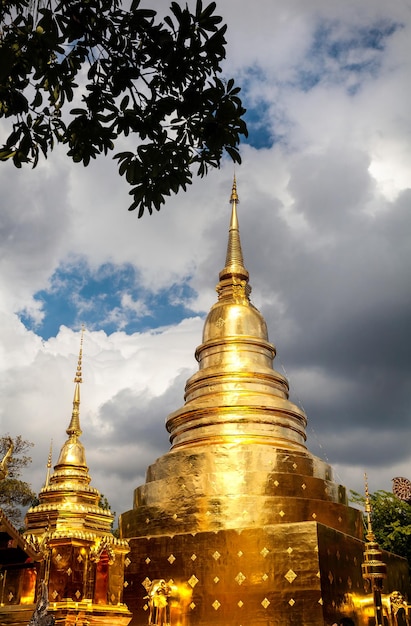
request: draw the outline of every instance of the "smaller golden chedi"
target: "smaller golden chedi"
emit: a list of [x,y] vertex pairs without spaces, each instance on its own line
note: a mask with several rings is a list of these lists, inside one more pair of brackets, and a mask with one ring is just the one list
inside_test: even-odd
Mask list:
[[113,516],[110,510],[102,508],[99,504],[100,492],[90,485],[91,480],[86,462],[85,450],[80,438],[82,432],[80,426],[80,385],[82,381],[82,357],[83,331],[76,375],[72,415],[67,431],[68,439],[63,445],[54,471],[50,477],[51,454],[49,458],[46,483],[39,493],[39,504],[29,509],[26,516],[26,530],[24,536],[27,542],[41,552],[43,557],[39,577],[48,586],[49,614],[54,615],[58,624],[127,626],[132,616],[123,602],[124,561],[129,549],[127,541],[114,537],[111,531]]

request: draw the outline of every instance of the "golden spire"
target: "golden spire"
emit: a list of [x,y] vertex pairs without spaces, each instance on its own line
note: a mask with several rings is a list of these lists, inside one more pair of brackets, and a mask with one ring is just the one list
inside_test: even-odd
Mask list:
[[374,609],[376,624],[382,624],[382,614],[381,591],[383,586],[383,582],[387,574],[387,567],[383,560],[383,555],[381,550],[380,550],[373,531],[371,518],[372,510],[368,487],[368,482],[366,473],[364,474],[365,486],[365,512],[367,520],[367,527],[365,548],[363,554],[364,559],[361,567],[363,579],[368,582],[370,589],[373,593]]
[[225,266],[219,275],[220,281],[230,278],[234,276],[248,282],[249,274],[244,264],[241,245],[238,218],[237,215],[237,206],[239,203],[239,199],[237,191],[236,178],[234,175],[234,177],[230,201],[232,206],[231,219],[229,229],[229,236],[227,248],[227,252]]
[[76,374],[74,380],[76,384],[74,393],[73,404],[73,408],[72,415],[69,427],[66,431],[69,436],[76,435],[74,436],[79,437],[82,433],[80,426],[80,422],[79,418],[80,412],[80,385],[82,382],[82,355],[84,332],[84,324],[81,331],[80,347],[78,360]]
[[52,453],[53,439],[51,439],[50,448],[47,463],[47,472],[46,476],[45,487],[48,487],[49,484],[50,472],[52,465]]
[[373,531],[372,526],[371,516],[372,510],[369,492],[367,475],[368,474],[364,473],[365,489],[365,511],[367,523],[367,529],[366,538],[371,542],[375,542],[375,536]]
[[80,385],[82,382],[82,364],[83,342],[85,328],[83,324],[81,331],[80,347],[76,372],[74,380],[75,385],[72,414],[69,426],[66,431],[69,436],[69,438],[63,446],[61,450],[59,459],[56,467],[63,465],[68,465],[86,468],[85,453],[83,444],[78,439],[82,433],[80,425]]

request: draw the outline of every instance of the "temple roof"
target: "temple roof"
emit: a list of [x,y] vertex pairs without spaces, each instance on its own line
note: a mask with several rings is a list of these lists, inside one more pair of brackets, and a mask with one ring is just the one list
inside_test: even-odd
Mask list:
[[14,526],[1,508],[0,510],[0,565],[5,566],[11,564],[28,562],[26,560],[32,560],[37,561],[42,559],[42,554],[31,545],[26,539]]

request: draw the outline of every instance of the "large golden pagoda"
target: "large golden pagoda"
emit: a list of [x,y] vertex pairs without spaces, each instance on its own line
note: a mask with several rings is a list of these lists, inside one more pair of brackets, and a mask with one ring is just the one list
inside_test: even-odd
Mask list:
[[[364,549],[362,516],[360,511],[349,506],[344,486],[334,483],[330,465],[310,453],[306,447],[306,417],[303,411],[289,400],[288,381],[271,366],[277,350],[269,341],[265,320],[250,301],[249,275],[243,260],[237,214],[238,197],[235,180],[231,196],[232,211],[225,266],[219,274],[218,299],[211,309],[205,322],[202,342],[195,352],[200,369],[187,381],[184,406],[169,415],[166,425],[170,434],[171,450],[148,468],[146,483],[135,490],[133,509],[122,514],[120,521],[121,536],[128,539],[130,547],[129,562],[125,575],[125,600],[133,613],[133,625],[151,624],[178,626],[322,626],[337,623],[368,624],[361,612],[362,600],[365,596],[361,567]],[[383,553],[388,569],[385,590],[407,592],[408,572],[405,560]]]
[[100,506],[100,492],[90,485],[91,479],[88,472],[84,447],[80,439],[81,431],[79,415],[80,403],[80,384],[82,380],[82,336],[76,376],[72,415],[67,432],[68,438],[62,446],[58,461],[51,476],[47,473],[46,483],[39,493],[39,504],[27,511],[25,540],[43,554],[39,577],[48,586],[49,612],[59,624],[127,626],[132,616],[123,602],[124,561],[129,549],[126,541],[113,536],[111,529],[113,518],[111,511]]

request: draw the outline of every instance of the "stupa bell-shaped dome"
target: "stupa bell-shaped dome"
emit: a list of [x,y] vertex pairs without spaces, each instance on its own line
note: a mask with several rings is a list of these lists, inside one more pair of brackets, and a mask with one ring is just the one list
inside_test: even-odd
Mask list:
[[196,358],[199,363],[199,370],[187,381],[185,393],[185,405],[170,415],[167,424],[173,448],[203,445],[220,442],[233,443],[257,442],[283,448],[305,451],[305,436],[306,418],[304,412],[288,400],[288,383],[284,376],[274,370],[272,363],[276,353],[274,345],[269,342],[266,323],[262,315],[250,301],[249,274],[243,262],[237,213],[238,196],[235,179],[230,198],[232,209],[225,266],[220,272],[217,288],[218,300],[212,307],[205,321],[202,344],[196,349]]
[[63,444],[56,467],[59,468],[62,466],[73,466],[77,468],[87,468],[85,453],[85,449],[79,438],[82,433],[79,420],[80,390],[80,384],[81,380],[76,376],[75,380],[76,384],[73,402],[73,410],[70,424],[66,431],[69,436],[68,440]]

